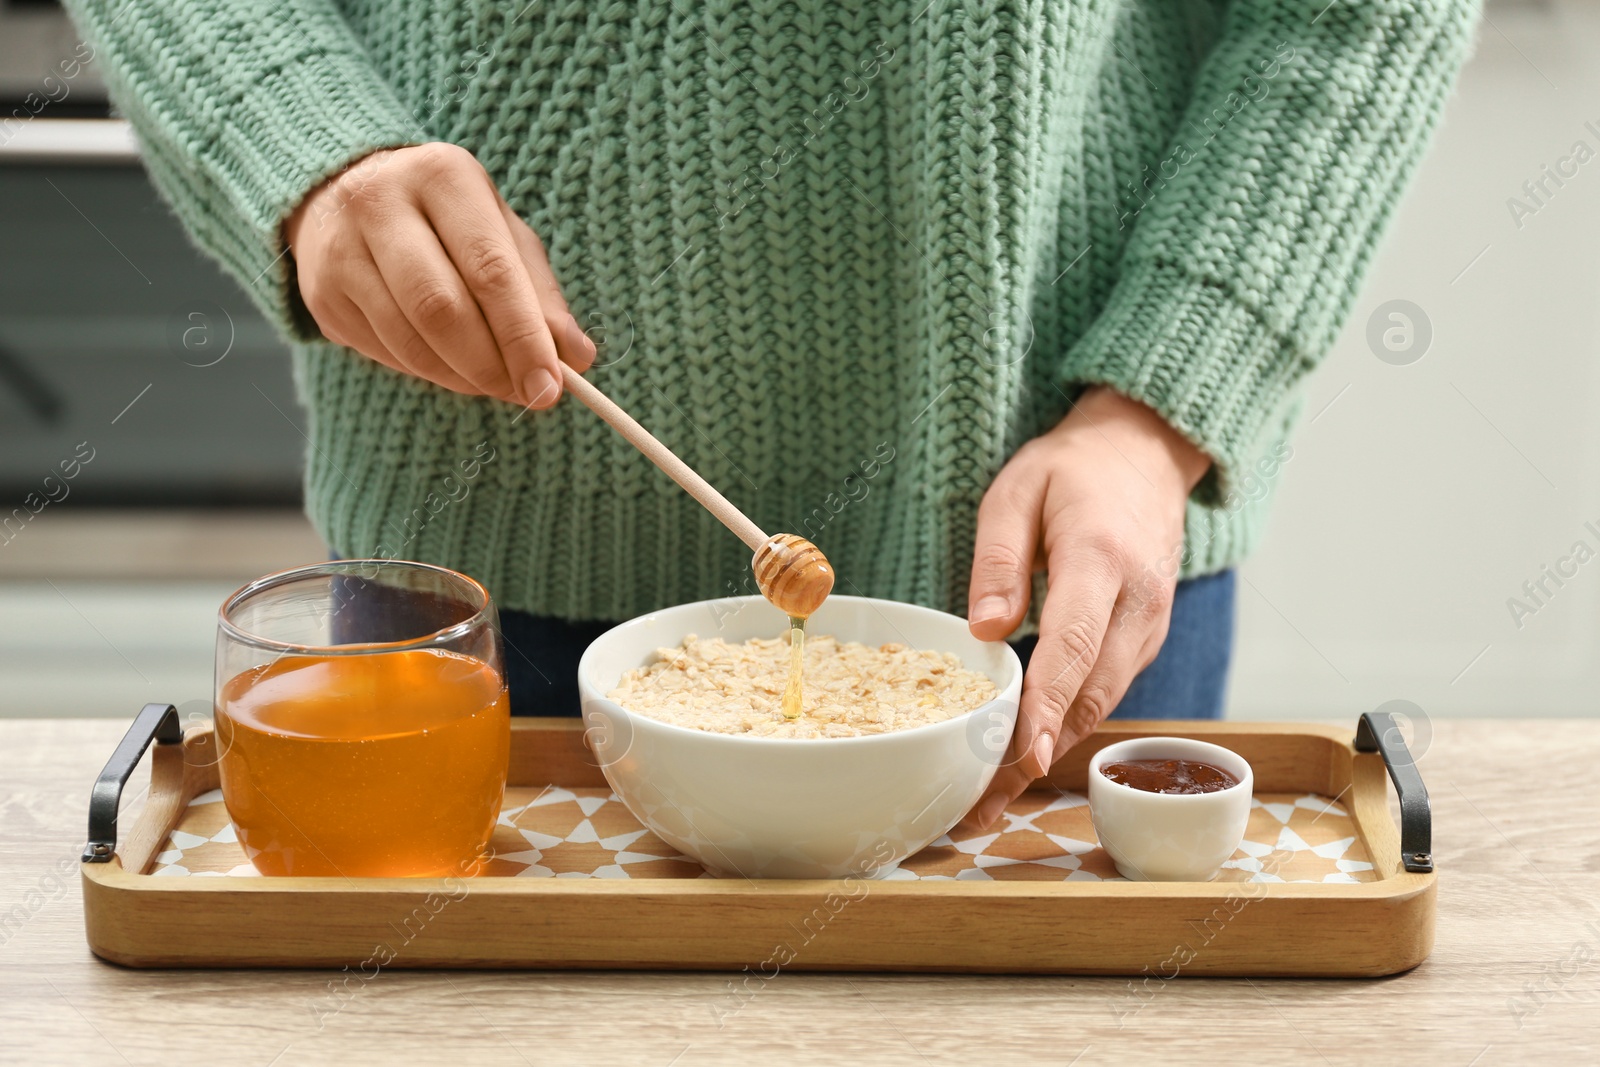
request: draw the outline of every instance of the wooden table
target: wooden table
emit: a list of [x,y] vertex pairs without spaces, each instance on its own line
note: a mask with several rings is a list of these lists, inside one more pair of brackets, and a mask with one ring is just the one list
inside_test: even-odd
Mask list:
[[1433,796],[1440,885],[1437,947],[1429,960],[1410,974],[1374,981],[1180,979],[1142,984],[1122,979],[782,974],[746,997],[732,991],[729,974],[379,972],[331,1016],[318,1018],[332,975],[306,971],[228,972],[130,971],[97,961],[84,946],[77,867],[89,785],[125,728],[123,721],[0,721],[0,1063],[250,1064],[461,1063],[472,1065],[620,1064],[635,1067],[729,1063],[973,1064],[1256,1063],[1473,1065],[1600,1060],[1600,721],[1438,722],[1419,764]]

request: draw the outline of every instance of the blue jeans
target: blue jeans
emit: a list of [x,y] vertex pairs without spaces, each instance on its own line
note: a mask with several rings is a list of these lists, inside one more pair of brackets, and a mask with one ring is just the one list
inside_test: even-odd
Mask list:
[[[1221,716],[1232,645],[1235,582],[1232,570],[1178,583],[1168,636],[1156,659],[1137,676],[1113,717],[1125,719],[1215,719]],[[505,665],[513,715],[577,717],[581,712],[576,678],[578,661],[589,643],[616,624],[611,622],[576,622],[503,609],[499,616],[505,648]],[[1012,643],[1025,667],[1037,638],[1027,637]]]

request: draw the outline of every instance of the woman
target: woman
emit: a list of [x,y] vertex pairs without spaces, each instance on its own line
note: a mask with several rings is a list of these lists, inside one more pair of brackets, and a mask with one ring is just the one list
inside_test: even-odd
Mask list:
[[673,603],[749,590],[749,551],[585,409],[562,403],[558,360],[583,371],[766,528],[810,536],[836,564],[840,590],[966,611],[979,638],[1034,635],[1013,759],[971,817],[979,826],[1109,713],[1219,715],[1232,626],[1232,567],[1254,544],[1304,376],[1327,350],[1469,45],[1473,0],[1063,0],[1041,4],[886,2],[516,4],[310,0],[76,0],[71,4],[141,140],[150,172],[196,240],[228,268],[291,339],[309,430],[307,510],[337,553],[424,558],[480,577],[502,605],[514,700],[525,710],[570,714],[573,659],[606,624]]

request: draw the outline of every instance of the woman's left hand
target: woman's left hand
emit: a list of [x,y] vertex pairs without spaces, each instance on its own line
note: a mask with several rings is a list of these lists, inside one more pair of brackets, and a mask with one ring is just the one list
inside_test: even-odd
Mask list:
[[1146,406],[1101,386],[1086,391],[1059,425],[1018,450],[995,479],[980,505],[969,601],[969,630],[981,640],[1001,640],[1014,631],[1028,610],[1032,572],[1046,569],[1048,590],[1041,614],[1039,638],[1025,677],[1018,722],[1010,748],[990,788],[963,821],[968,828],[986,829],[1012,800],[1113,711],[1136,675],[1156,657],[1167,632],[1189,493],[1211,465],[1208,457]]

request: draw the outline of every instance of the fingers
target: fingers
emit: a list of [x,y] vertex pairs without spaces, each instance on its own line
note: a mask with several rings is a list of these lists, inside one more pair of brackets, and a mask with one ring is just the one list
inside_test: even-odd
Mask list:
[[[980,504],[970,596],[969,627],[979,639],[1003,638],[1020,622],[1028,605],[1033,558],[1043,544],[1050,580],[1040,615],[1039,637],[1029,663],[1008,759],[964,822],[968,827],[987,827],[1032,780],[1045,774],[1058,756],[1094,729],[1122,699],[1133,679],[1159,652],[1169,621],[1173,585],[1168,581],[1146,582],[1150,595],[1135,586],[1183,537],[1187,496],[1203,472],[1204,455],[1183,441],[1197,461],[1171,440],[1179,437],[1158,415],[1109,391],[1090,390],[1054,429],[1028,443],[1010,460]],[[1090,419],[1086,412],[1092,405],[1107,417]]]
[[1015,742],[1024,755],[1017,765],[1035,777],[1045,774],[1054,760],[1057,741],[1076,697],[1100,655],[1122,583],[1121,574],[1112,562],[1098,553],[1068,546],[1055,552],[1050,564],[1049,588],[1041,614],[1039,636],[1025,676]]
[[1009,762],[1000,768],[983,796],[963,818],[955,830],[970,834],[984,831],[994,824],[1009,803],[1025,792],[1034,780],[1034,776],[1022,768],[1014,755],[1008,756]]
[[[1122,700],[1135,677],[1156,657],[1166,633],[1164,618],[1158,625],[1126,626],[1112,625],[1106,632],[1099,653],[1073,698],[1056,738],[1047,768],[1096,728]],[[1030,743],[1035,736],[1021,729],[1022,716],[1005,759],[985,793],[958,825],[960,830],[973,834],[987,830],[999,817],[1009,803],[1025,792],[1040,774]]]
[[538,299],[562,360],[580,372],[586,371],[594,362],[596,347],[572,314],[557,282],[542,243],[532,229],[501,198],[499,207],[530,276]]
[[561,392],[558,352],[537,293],[492,185],[485,175],[479,180],[432,183],[424,191],[421,207],[491,331],[506,374],[517,387],[521,401],[538,409],[554,405]]
[[483,395],[484,391],[452,368],[419,335],[394,299],[374,263],[366,269],[351,269],[346,276],[347,299],[358,322],[353,324],[350,338],[332,338],[384,362],[449,390],[469,395]]
[[323,335],[333,343],[356,349],[378,361],[400,370],[404,367],[381,342],[362,311],[350,298],[341,293],[327,300],[318,318]]
[[979,640],[1002,640],[1016,629],[1028,609],[1031,581],[1046,482],[1043,478],[1012,477],[1003,471],[980,502],[968,601],[969,629]]
[[1042,773],[1069,749],[1090,734],[1120,703],[1136,675],[1153,657],[1153,652],[1146,656],[1151,643],[1148,639],[1148,627],[1133,628],[1113,625],[1105,632],[1104,639],[1092,666],[1074,695],[1061,724],[1049,762]]
[[[426,365],[434,358],[444,362],[472,385],[475,392],[521,402],[520,382],[509,374],[495,338],[476,301],[434,231],[419,214],[399,214],[385,225],[370,228],[366,233],[373,260],[406,328],[398,322],[384,322],[378,332],[395,339],[415,337],[395,353],[408,365]],[[345,270],[346,284],[353,271]]]
[[[1114,629],[1106,634],[1098,655],[1074,694],[1053,735],[1050,753],[1042,756],[1039,750],[1041,739],[1052,736],[1048,731],[1023,729],[1030,717],[1026,712],[1021,713],[1007,755],[1007,761],[998,771],[981,799],[962,820],[960,827],[971,834],[987,830],[999,817],[1009,803],[1025,792],[1036,779],[1044,775],[1057,759],[1092,730],[1119,703],[1140,666],[1145,647],[1143,636]],[[1033,685],[1031,661],[1029,685]],[[1046,641],[1041,632],[1040,647]]]
[[506,205],[487,174],[467,150],[441,142],[372,153],[373,164],[341,173],[310,192],[285,223],[302,298],[324,334],[386,364],[455,391],[492,396],[533,407],[550,407],[561,394],[560,360],[580,370],[592,364],[595,348],[569,311],[538,238]]

